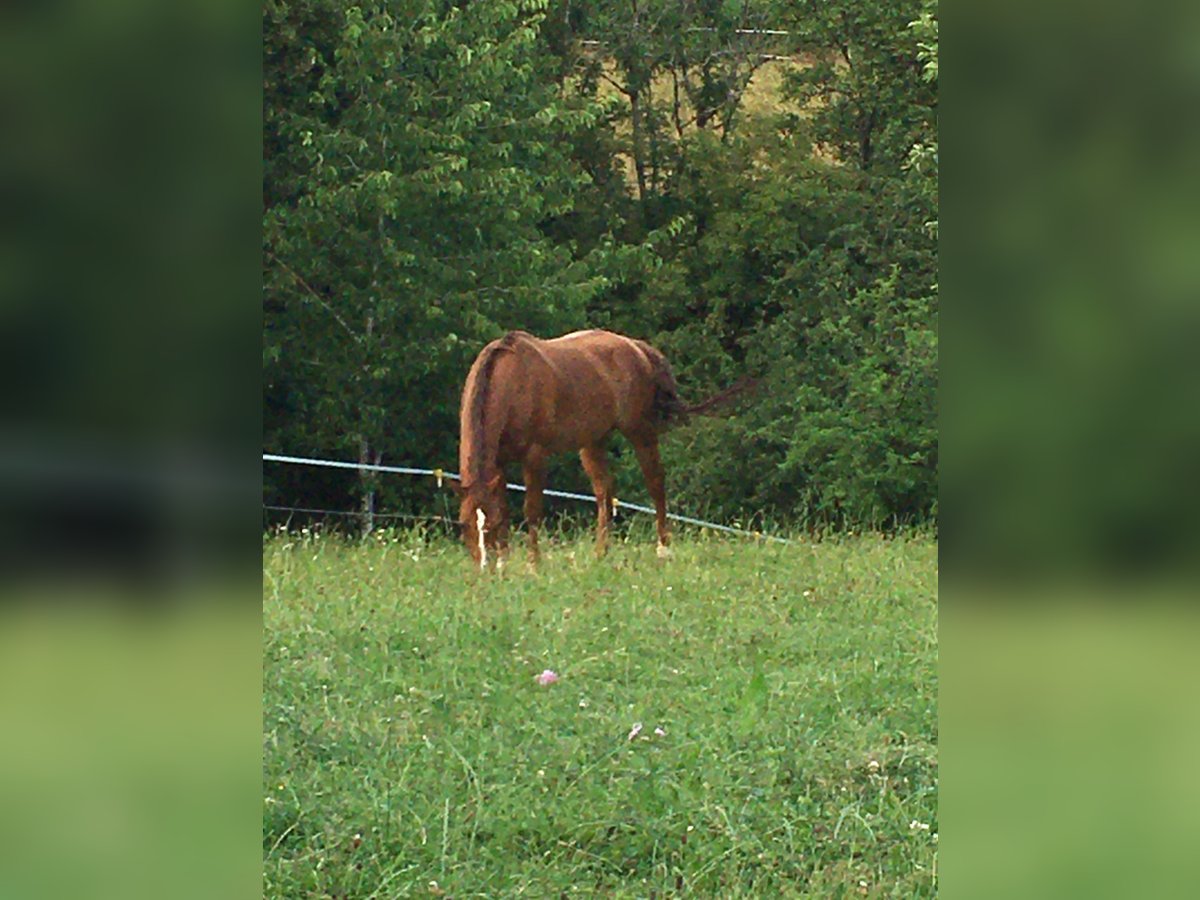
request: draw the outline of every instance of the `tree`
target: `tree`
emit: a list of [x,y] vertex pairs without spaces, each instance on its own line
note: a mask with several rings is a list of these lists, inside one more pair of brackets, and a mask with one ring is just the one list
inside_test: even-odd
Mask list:
[[[386,458],[439,461],[453,458],[458,388],[471,357],[485,341],[512,327],[553,332],[582,324],[584,304],[606,281],[542,231],[541,224],[571,210],[582,176],[563,151],[564,135],[596,118],[596,108],[562,101],[537,75],[536,34],[544,2],[449,4],[421,0],[371,1],[352,6],[329,2],[271,3],[266,7],[268,160],[264,218],[265,364],[269,447],[354,455],[372,464]],[[364,475],[362,493],[368,504],[376,481]]]
[[924,12],[922,0],[909,0],[899,3],[835,1],[795,8],[789,22],[799,48],[808,54],[815,64],[796,70],[787,89],[808,111],[816,140],[835,158],[866,172],[876,167],[895,172],[919,138],[927,133],[936,109],[936,85],[923,80],[924,64],[919,35],[908,25]]
[[619,101],[613,123],[622,134],[620,153],[629,159],[637,199],[644,203],[666,192],[681,162],[686,135],[713,126],[723,135],[732,132],[743,95],[754,73],[765,60],[762,29],[770,17],[769,5],[762,0],[730,3],[698,0],[563,0],[552,19],[555,23],[546,40],[561,61],[558,68],[561,84],[569,84],[588,97],[609,90]]

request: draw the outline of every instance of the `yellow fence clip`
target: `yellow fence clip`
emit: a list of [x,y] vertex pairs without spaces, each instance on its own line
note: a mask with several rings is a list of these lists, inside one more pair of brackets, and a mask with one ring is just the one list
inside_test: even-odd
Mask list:
[[619,502],[618,498],[614,496],[612,499],[612,516],[615,517],[617,513]]
[[434,468],[434,474],[436,479],[437,485],[439,489],[443,487],[443,470],[439,468]]

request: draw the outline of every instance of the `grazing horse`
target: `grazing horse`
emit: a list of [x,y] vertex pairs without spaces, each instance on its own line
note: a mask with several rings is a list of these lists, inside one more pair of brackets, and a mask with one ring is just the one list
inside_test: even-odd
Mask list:
[[487,567],[489,550],[498,557],[507,551],[509,521],[503,467],[519,461],[527,490],[524,506],[532,561],[538,558],[537,532],[542,516],[547,458],[554,454],[577,450],[592,484],[598,505],[597,556],[605,552],[614,499],[611,475],[603,442],[614,430],[623,433],[633,446],[656,511],[659,556],[667,556],[669,543],[663,470],[658,447],[659,435],[675,420],[690,410],[681,404],[671,369],[663,354],[645,342],[603,330],[585,330],[546,341],[516,330],[486,345],[471,367],[463,391],[460,416],[461,522],[467,549],[480,568]]

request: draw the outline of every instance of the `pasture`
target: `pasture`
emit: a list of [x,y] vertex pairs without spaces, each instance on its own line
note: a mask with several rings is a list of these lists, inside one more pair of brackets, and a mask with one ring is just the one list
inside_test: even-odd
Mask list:
[[[932,896],[937,891],[937,544],[932,538],[861,536],[773,545],[679,533],[668,561],[657,561],[651,532],[640,521],[597,562],[589,533],[548,542],[538,574],[527,573],[521,552],[498,577],[473,572],[461,545],[415,532],[379,532],[364,540],[309,534],[272,534],[264,539],[264,895],[270,897],[401,897]],[[552,684],[536,679],[547,669],[558,675]]]

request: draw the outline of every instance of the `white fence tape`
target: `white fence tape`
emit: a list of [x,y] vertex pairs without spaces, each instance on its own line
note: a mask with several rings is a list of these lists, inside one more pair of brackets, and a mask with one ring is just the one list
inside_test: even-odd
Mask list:
[[[437,469],[377,465],[270,454],[262,454],[262,460],[268,462],[411,475],[450,479],[461,481],[459,474]],[[719,531],[785,544],[791,543],[784,538],[710,522],[687,516],[668,512],[667,517],[672,520]],[[546,489],[542,492],[548,496],[594,503],[597,499],[593,495]],[[615,505],[621,509],[629,509],[653,515],[656,510],[646,506],[621,500]],[[525,491],[525,485],[517,483],[507,483],[510,490]]]

